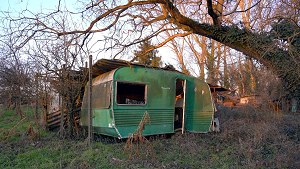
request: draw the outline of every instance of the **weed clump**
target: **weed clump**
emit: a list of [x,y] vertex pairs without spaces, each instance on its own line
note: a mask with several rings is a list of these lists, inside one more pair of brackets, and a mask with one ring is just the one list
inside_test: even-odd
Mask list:
[[[125,154],[128,149],[130,153],[129,158],[129,159],[133,159],[131,158],[134,157],[140,156],[140,151],[141,147],[145,142],[147,147],[150,147],[152,154],[152,158],[153,162],[155,159],[155,155],[154,150],[151,144],[148,139],[145,138],[142,134],[145,128],[145,125],[149,123],[150,124],[151,124],[150,117],[147,111],[146,111],[143,116],[137,128],[135,133],[133,133],[130,135],[129,136],[123,151],[123,154]],[[134,144],[136,145],[135,152],[134,154]]]

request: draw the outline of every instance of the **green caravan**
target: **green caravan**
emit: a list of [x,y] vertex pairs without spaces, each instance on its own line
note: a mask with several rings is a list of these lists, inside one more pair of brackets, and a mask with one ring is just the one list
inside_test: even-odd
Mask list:
[[[92,96],[91,102],[92,108],[92,125],[94,133],[120,138],[127,138],[130,134],[135,132],[146,110],[150,118],[151,124],[147,124],[142,134],[145,135],[152,135],[174,133],[178,131],[186,132],[208,132],[212,124],[214,113],[212,96],[208,84],[194,77],[189,76],[169,68],[149,68],[141,65],[131,64],[119,61],[102,59],[93,65]],[[88,84],[83,97],[83,102],[80,117],[80,124],[84,127],[88,126]]]

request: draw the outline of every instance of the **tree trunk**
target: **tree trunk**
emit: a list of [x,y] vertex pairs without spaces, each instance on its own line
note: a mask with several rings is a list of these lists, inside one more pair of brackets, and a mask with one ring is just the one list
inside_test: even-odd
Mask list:
[[[226,52],[225,53],[223,57],[224,67],[224,71],[223,80],[224,86],[225,88],[229,88],[228,75],[228,70],[227,63]],[[226,51],[225,49],[227,48],[225,47],[224,46],[224,51]]]
[[245,29],[239,29],[238,27],[230,26],[223,26],[220,28],[214,25],[210,25],[205,23],[200,23],[186,17],[182,15],[176,7],[171,3],[165,3],[165,8],[169,13],[177,22],[173,23],[182,28],[182,25],[185,25],[185,30],[192,30],[196,34],[214,39],[215,40],[241,52],[244,54],[257,60],[263,64],[275,73],[284,80],[286,89],[289,90],[292,95],[300,97],[300,80],[299,75],[300,69],[297,65],[300,61],[294,57],[293,58],[290,52],[280,48],[276,43],[277,41],[273,39],[267,35],[254,33]]

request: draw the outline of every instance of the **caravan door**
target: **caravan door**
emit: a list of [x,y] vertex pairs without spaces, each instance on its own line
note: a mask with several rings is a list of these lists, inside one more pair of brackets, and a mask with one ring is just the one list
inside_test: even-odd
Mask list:
[[175,102],[174,127],[174,131],[178,131],[181,130],[182,132],[183,133],[185,129],[186,111],[186,101],[187,81],[182,79],[176,79],[176,95]]
[[186,111],[186,90],[187,92],[186,88],[187,84],[187,80],[184,80],[183,87],[183,96],[184,94],[183,99],[183,113],[182,128],[182,134],[183,134],[185,129],[185,125]]

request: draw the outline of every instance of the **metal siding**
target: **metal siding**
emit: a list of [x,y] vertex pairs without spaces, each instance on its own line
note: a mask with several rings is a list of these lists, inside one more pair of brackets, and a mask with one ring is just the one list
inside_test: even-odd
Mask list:
[[114,126],[112,112],[110,109],[93,109],[92,116],[93,114],[93,126],[102,127],[108,127],[113,128]]
[[[146,110],[150,117],[151,125],[147,125],[143,133],[145,135],[150,135],[166,133],[173,133],[174,114],[175,92],[175,78],[164,71],[138,67],[124,67],[117,70],[115,74],[115,80],[119,81],[123,81],[145,83],[147,84],[147,101],[146,105],[117,105],[114,100],[114,111],[115,123],[118,130],[123,137],[127,137],[129,133],[133,133],[137,128]],[[115,90],[115,83],[114,88]]]
[[[115,122],[117,127],[121,126],[125,126],[138,125],[140,122],[145,112],[145,110],[141,109],[142,110],[131,109],[127,110],[115,110],[114,112],[115,118]],[[163,110],[159,109],[161,110],[146,110],[148,113],[150,117],[151,124],[160,124],[173,123],[173,118],[174,114],[173,110]]]
[[[148,84],[147,104],[144,106],[129,106],[127,105],[123,106],[115,105],[115,122],[119,130],[119,126],[127,126],[134,125],[136,129],[145,111],[155,110],[157,113],[151,113],[150,117],[151,121],[154,119],[163,119],[160,124],[164,123],[167,125],[174,122],[175,87],[176,79],[187,79],[187,99],[186,104],[187,108],[186,119],[186,130],[193,132],[208,132],[212,120],[213,114],[212,100],[209,87],[206,83],[198,79],[179,73],[167,71],[136,67],[129,68],[124,67],[117,70],[115,74],[115,80],[138,82],[143,82]],[[167,118],[164,113],[159,113],[162,110],[166,110],[169,112]],[[156,134],[163,131],[150,131],[154,134]],[[132,112],[128,113],[126,109],[131,109]],[[151,125],[149,125],[149,130],[151,130]]]
[[[114,124],[112,112],[112,109],[111,102],[109,108],[97,109],[93,109],[92,112],[92,117],[93,115],[92,122],[94,132],[101,134],[118,137],[116,136],[118,136],[116,131],[114,127]],[[84,127],[88,127],[88,115],[87,102],[86,98],[87,86],[85,92],[83,99],[83,103],[80,120],[80,124]],[[101,75],[93,79],[93,86],[108,82],[113,80],[113,75],[116,70],[112,70],[111,72],[108,72]],[[97,93],[94,90],[93,94]],[[88,86],[88,85],[89,84],[85,85]],[[95,104],[95,102],[92,103]]]
[[[145,127],[145,129],[142,133],[142,135],[146,136],[147,135],[152,135],[163,134],[174,133],[173,130],[174,130],[173,125],[174,124],[163,124],[155,125],[157,124],[152,124],[150,125]],[[128,136],[135,132],[138,126],[122,126],[117,128],[119,129],[117,130],[122,131],[120,134],[121,138],[128,138]]]
[[[174,111],[172,110],[147,110],[148,113],[150,117],[150,120],[151,124],[146,124],[144,132],[143,130],[143,135],[151,135],[167,133],[172,133],[173,131],[173,123]],[[130,109],[128,110],[114,110],[115,121],[116,127],[123,138],[128,136],[130,134],[135,132],[145,112],[144,108],[140,110],[134,109]]]
[[[95,117],[93,121],[93,125],[96,132],[117,137],[118,137],[117,130],[122,138],[127,137],[131,133],[135,132],[145,112],[147,110],[150,117],[151,125],[147,125],[142,135],[150,135],[168,133],[174,132],[174,115],[176,79],[187,80],[187,99],[186,128],[188,131],[197,132],[207,132],[210,126],[213,115],[212,99],[208,85],[204,82],[198,79],[179,73],[169,71],[139,67],[121,67],[121,68],[114,70],[112,74],[109,71],[106,75],[107,79],[113,79],[112,103],[111,107],[115,110],[105,109],[94,110]],[[116,81],[123,81],[147,83],[147,102],[145,106],[137,105],[117,105],[115,102],[115,85]],[[83,110],[83,116],[81,121],[85,124],[85,111]],[[111,124],[115,124],[116,129],[109,127]],[[107,75],[114,75],[113,78]],[[202,95],[202,89],[204,92]],[[105,79],[105,78],[99,78],[100,79]]]
[[208,132],[210,127],[213,115],[212,99],[210,94],[210,90],[207,84],[197,79],[190,79],[188,83],[187,100],[187,112],[186,127],[188,131],[197,132]]
[[212,118],[212,113],[214,112],[208,111],[202,111],[188,110],[187,112],[186,127],[188,131],[197,132],[208,132],[208,131],[210,127]]
[[115,137],[119,137],[118,133],[116,132],[115,128],[103,127],[101,127],[93,126],[93,132],[99,134],[110,136]]

